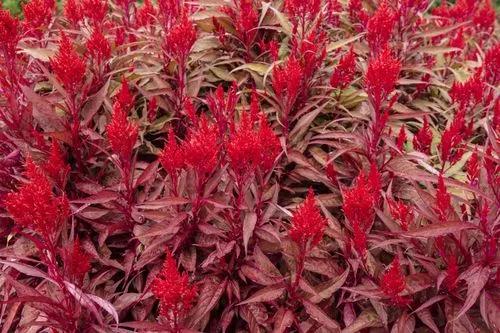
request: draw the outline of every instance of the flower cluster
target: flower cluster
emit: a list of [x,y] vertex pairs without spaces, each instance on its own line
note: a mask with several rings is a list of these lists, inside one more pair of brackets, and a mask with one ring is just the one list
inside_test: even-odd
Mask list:
[[61,186],[63,185],[70,170],[70,166],[66,162],[65,156],[64,156],[59,144],[56,140],[53,140],[47,162],[42,166],[46,174],[59,185]]
[[169,30],[165,37],[164,49],[168,58],[175,60],[178,64],[184,64],[186,61],[196,39],[196,29],[195,27],[186,14],[183,14],[176,24]]
[[45,239],[50,239],[66,220],[69,216],[70,210],[69,204],[65,196],[58,197],[53,194],[51,184],[41,169],[34,164],[30,159],[26,163],[26,174],[28,181],[24,184],[20,186],[17,192],[9,193],[5,201],[5,207],[16,223],[22,227],[30,229],[38,233]]
[[55,4],[54,0],[32,0],[23,6],[24,23],[26,30],[34,33],[38,37],[45,27],[49,24],[52,19]]
[[368,20],[367,25],[367,38],[371,51],[375,54],[387,48],[388,41],[390,40],[395,23],[396,19],[396,14],[388,5],[387,1],[383,1],[382,3],[372,17]]
[[82,83],[85,74],[86,68],[84,61],[76,52],[73,47],[72,42],[66,34],[62,33],[57,54],[51,59],[50,64],[57,78],[63,85],[66,90],[71,94],[75,94],[77,90]]
[[19,39],[19,23],[18,19],[12,16],[9,11],[0,8],[0,49],[4,54],[0,55],[1,56],[9,57],[13,57],[17,43]]
[[413,145],[415,150],[425,153],[429,155],[431,150],[431,144],[433,139],[433,135],[429,124],[428,117],[424,115],[423,125],[421,129],[416,133],[413,139]]
[[111,52],[111,47],[108,41],[99,28],[94,28],[90,37],[88,40],[86,45],[89,56],[96,61],[97,64],[100,64],[109,59]]
[[292,226],[289,232],[290,238],[300,246],[301,250],[305,250],[309,244],[309,248],[315,247],[321,240],[327,223],[326,219],[321,214],[318,208],[317,208],[313,190],[309,188],[306,199],[295,211],[292,218]]
[[127,113],[123,105],[117,101],[113,106],[113,111],[111,120],[106,128],[108,139],[111,145],[112,149],[118,156],[122,162],[128,161],[131,158],[133,149],[138,137],[138,126],[127,119]]
[[397,80],[398,80],[401,64],[396,58],[394,58],[390,49],[387,48],[382,51],[374,58],[369,61],[368,68],[365,77],[365,89],[376,111],[381,110],[382,104],[390,93],[391,94],[394,89]]
[[339,89],[345,89],[353,80],[356,69],[356,55],[352,47],[351,48],[348,53],[342,56],[338,64],[335,68],[330,78],[330,83],[332,87]]
[[400,295],[405,290],[406,286],[406,282],[400,266],[399,258],[396,257],[391,264],[389,269],[383,274],[380,280],[380,287],[382,291],[386,297],[390,298],[391,302],[396,305],[403,306],[407,305],[411,301],[407,298]]
[[234,6],[232,7],[227,6],[223,7],[223,11],[232,19],[238,37],[243,45],[248,49],[250,48],[257,34],[258,20],[259,18],[258,13],[255,7],[254,0],[233,0]]
[[167,255],[161,271],[151,283],[151,290],[154,295],[160,302],[160,313],[166,320],[169,326],[174,332],[178,332],[185,316],[190,310],[197,295],[197,287],[190,285],[187,274],[180,274],[175,261],[171,253],[167,251]]
[[389,200],[389,206],[391,215],[394,220],[398,221],[403,231],[408,231],[413,221],[414,215],[413,208],[409,205],[408,205],[401,201]]
[[91,269],[90,258],[89,254],[83,250],[79,238],[76,238],[70,247],[64,250],[64,266],[66,275],[73,281],[80,285],[81,285],[83,280],[85,276]]

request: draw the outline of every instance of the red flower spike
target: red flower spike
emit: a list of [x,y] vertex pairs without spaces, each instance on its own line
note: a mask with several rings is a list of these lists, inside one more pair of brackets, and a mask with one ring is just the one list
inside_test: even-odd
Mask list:
[[155,17],[157,16],[157,12],[156,8],[152,5],[151,0],[145,0],[143,6],[137,10],[136,18],[137,20],[137,24],[140,28],[141,27],[152,25],[155,21]]
[[330,78],[330,83],[332,87],[339,89],[345,89],[352,81],[354,77],[356,69],[356,55],[352,47],[351,47],[348,53],[345,54],[340,60],[338,64],[335,68]]
[[134,104],[134,97],[131,92],[127,81],[124,76],[122,77],[120,89],[117,94],[116,97],[116,102],[120,104],[125,111],[127,112],[133,108]]
[[52,19],[53,13],[55,6],[54,0],[32,0],[24,5],[23,8],[24,24],[27,30],[34,32],[38,35],[42,32],[38,29],[40,29],[48,26]]
[[153,97],[148,103],[147,108],[147,117],[149,122],[152,123],[156,118],[158,107],[157,97]]
[[186,163],[195,170],[199,177],[205,177],[213,172],[218,163],[218,159],[220,150],[220,146],[218,141],[219,135],[217,128],[214,124],[209,123],[206,117],[201,117],[197,126],[190,132],[186,141],[184,142],[183,147],[185,154]]
[[406,205],[404,202],[400,201],[389,200],[389,205],[390,213],[393,219],[399,222],[400,226],[403,231],[408,231],[411,224],[412,224],[414,217],[413,209],[410,205]]
[[317,16],[321,8],[321,0],[285,0],[285,11],[292,22],[296,25],[299,17],[306,22],[313,21]]
[[443,165],[448,161],[453,164],[460,159],[464,152],[462,147],[462,142],[466,136],[468,131],[465,125],[465,112],[462,108],[456,115],[448,129],[444,131],[441,138],[441,142],[439,145],[441,161]]
[[403,152],[404,150],[404,145],[407,139],[407,137],[405,129],[405,125],[401,126],[396,142],[397,149]]
[[54,195],[49,181],[41,169],[36,166],[29,158],[26,163],[26,174],[28,181],[19,188],[17,192],[12,192],[7,195],[5,201],[5,207],[15,222],[21,226],[32,230],[40,234],[46,241],[50,239],[63,222],[69,217],[70,211],[69,203],[64,196],[58,197]]
[[476,11],[473,18],[473,22],[478,31],[483,32],[487,34],[491,34],[494,29],[496,18],[496,14],[494,9],[491,4],[491,0],[483,0],[482,6]]
[[476,147],[473,152],[466,165],[467,175],[469,182],[471,183],[475,182],[478,178],[479,174],[479,163],[477,151]]
[[378,168],[375,162],[372,162],[370,166],[370,172],[368,176],[368,184],[370,188],[375,205],[376,204],[377,206],[381,198],[381,193],[382,187],[381,180],[381,176],[378,170]]
[[64,179],[65,181],[66,176],[70,170],[70,166],[66,162],[65,158],[57,141],[53,140],[48,161],[44,164],[43,168],[47,175],[55,181],[60,185],[63,185]]
[[64,17],[75,26],[83,19],[83,10],[82,5],[80,0],[66,0],[64,8]]
[[446,289],[451,292],[452,291],[456,289],[458,282],[459,271],[458,268],[457,259],[455,255],[451,254],[447,256],[446,261],[447,265],[446,272],[446,276],[444,282]]
[[244,182],[250,174],[254,172],[260,157],[260,149],[259,140],[253,127],[249,114],[246,112],[242,114],[242,118],[239,125],[230,136],[229,141],[227,144],[227,152],[232,170],[234,171],[239,182]]
[[361,257],[365,257],[367,250],[367,237],[365,229],[361,226],[359,222],[355,220],[352,224],[353,232],[353,237],[352,241],[353,245],[354,248]]
[[406,287],[406,283],[405,278],[400,267],[399,258],[396,257],[391,264],[390,268],[383,274],[380,283],[380,287],[385,296],[389,298],[393,304],[400,306],[404,306],[409,303],[409,299],[400,296],[400,293],[404,291]]
[[94,28],[90,37],[86,44],[87,50],[91,58],[93,58],[99,65],[105,61],[110,57],[111,53],[111,49],[110,45],[108,41],[99,28]]
[[431,132],[427,116],[424,116],[423,126],[422,127],[416,135],[414,136],[413,141],[413,145],[416,150],[424,153],[428,155],[430,155],[431,151],[431,145],[433,137],[432,130]]
[[485,55],[483,64],[483,68],[485,80],[487,82],[494,86],[500,85],[500,43],[497,43],[488,50]]
[[[453,38],[450,38],[448,45],[450,47],[461,49],[465,49],[465,42],[464,38],[463,29],[461,28],[457,30],[457,31]],[[453,51],[446,54],[452,58],[453,58],[461,53],[458,51]]]
[[264,173],[269,172],[274,165],[282,149],[279,139],[275,133],[269,125],[268,121],[265,115],[261,114],[260,118],[260,122],[259,129],[257,135],[260,140],[260,157],[258,163],[260,170]]
[[168,32],[165,38],[164,49],[168,57],[174,60],[178,63],[185,63],[194,44],[196,40],[196,29],[192,22],[189,20],[188,16],[184,14],[179,20],[177,24],[172,27]]
[[331,163],[328,163],[325,170],[326,172],[326,174],[331,183],[336,184],[337,182],[337,173],[333,165],[333,162],[329,162]]
[[394,27],[396,20],[396,14],[389,6],[384,0],[372,17],[368,20],[367,25],[367,40],[372,53],[375,54],[382,50],[386,49],[388,41],[391,37]]
[[111,120],[106,129],[107,131],[107,136],[112,148],[113,152],[118,155],[122,163],[126,163],[130,160],[134,146],[138,137],[138,126],[128,121],[126,112],[123,107],[119,102],[115,102],[113,108],[113,112]]
[[365,9],[362,7],[362,3],[361,0],[350,0],[348,6],[349,14],[349,18],[352,23],[359,23],[363,26],[367,26],[366,25],[369,19],[369,16]]
[[73,243],[69,248],[64,250],[64,265],[65,271],[68,277],[79,285],[81,285],[86,274],[90,271],[91,267],[90,260],[90,255],[85,252],[81,246],[79,238],[76,238]]
[[233,0],[234,8],[226,6],[222,8],[222,11],[228,15],[231,19],[235,28],[237,37],[239,38],[243,45],[249,48],[254,40],[257,33],[258,24],[259,18],[258,13],[254,5],[254,0]]
[[0,49],[5,50],[5,53],[11,57],[15,57],[15,49],[17,44],[19,40],[19,23],[18,19],[12,16],[8,10],[4,10],[0,8]]
[[163,27],[165,31],[168,31],[176,21],[177,19],[186,14],[183,12],[187,9],[183,5],[183,0],[159,0],[157,1],[159,9],[158,13],[159,13],[161,18]]
[[393,91],[397,80],[398,80],[401,64],[397,59],[393,57],[390,49],[386,49],[379,53],[378,56],[370,60],[365,78],[365,89],[376,111],[381,111],[382,104],[390,93]]
[[302,86],[303,70],[298,60],[292,57],[287,60],[285,64],[281,66],[277,66],[273,68],[272,85],[274,91],[277,97],[282,103],[285,109],[288,113],[293,106],[300,92]]
[[208,107],[213,116],[214,117],[219,128],[219,133],[221,137],[225,135],[229,125],[234,117],[235,108],[238,101],[237,90],[237,86],[235,81],[231,87],[225,95],[222,85],[218,86],[214,93],[211,93],[206,99]]
[[481,70],[478,70],[470,79],[462,83],[454,82],[451,89],[449,93],[451,98],[454,103],[458,104],[460,109],[470,106],[473,107],[482,102],[484,89],[484,84],[481,77]]
[[492,188],[496,188],[500,186],[500,165],[497,161],[499,160],[494,156],[493,157],[493,153],[491,145],[486,149],[486,153],[484,161],[484,166],[486,170],[488,181],[488,182]]
[[175,134],[172,128],[170,128],[168,137],[168,141],[160,156],[160,162],[163,168],[171,175],[176,175],[184,167],[185,163],[185,158],[184,149],[176,142]]
[[94,27],[102,25],[108,12],[108,4],[107,0],[82,0],[82,12],[84,17],[89,18],[92,22]]
[[54,57],[50,61],[51,66],[57,78],[63,85],[66,90],[71,94],[75,94],[77,90],[81,85],[85,75],[86,67],[84,62],[76,52],[73,47],[72,43],[65,33],[62,33],[58,51]]
[[447,222],[448,213],[451,208],[451,196],[447,191],[446,187],[444,183],[444,179],[442,174],[440,174],[438,180],[438,185],[436,195],[435,210],[438,215],[440,222]]
[[356,184],[350,188],[343,191],[343,209],[346,217],[352,225],[358,223],[363,230],[370,226],[373,220],[375,203],[374,192],[366,176],[361,173],[356,180]]
[[315,247],[321,240],[327,223],[326,219],[321,214],[317,207],[313,191],[311,187],[304,202],[299,206],[297,208],[292,217],[292,227],[289,232],[290,238],[299,245],[304,250],[309,241],[310,248]]
[[159,300],[160,306],[160,315],[166,319],[167,323],[173,331],[177,332],[182,321],[189,312],[197,295],[197,290],[195,286],[190,285],[187,274],[182,274],[178,271],[176,263],[171,253],[167,252],[166,259],[160,272],[151,283],[151,290],[155,297]]

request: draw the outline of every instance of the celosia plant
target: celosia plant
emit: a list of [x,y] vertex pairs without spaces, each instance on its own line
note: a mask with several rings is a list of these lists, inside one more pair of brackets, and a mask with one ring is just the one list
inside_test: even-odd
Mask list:
[[20,5],[19,18],[0,7],[0,326],[2,332],[178,332],[499,332],[500,265],[499,246],[500,164],[500,51],[498,13],[492,0],[429,1],[425,0],[235,0],[219,1],[149,0],[26,0]]

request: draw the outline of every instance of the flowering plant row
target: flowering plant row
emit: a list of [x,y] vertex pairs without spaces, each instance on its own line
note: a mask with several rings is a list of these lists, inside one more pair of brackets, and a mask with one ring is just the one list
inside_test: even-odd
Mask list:
[[53,0],[32,0],[23,5],[21,20],[0,7],[0,324],[3,332],[437,332],[499,332],[500,264],[499,253],[500,153],[500,51],[497,16],[489,0],[457,0],[453,5],[443,1],[437,7],[427,0],[228,0],[198,1],[66,0],[59,12]]

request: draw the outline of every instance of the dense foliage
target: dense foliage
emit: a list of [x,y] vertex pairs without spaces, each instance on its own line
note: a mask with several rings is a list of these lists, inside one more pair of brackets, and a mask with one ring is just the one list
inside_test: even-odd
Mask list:
[[32,0],[23,5],[21,19],[0,8],[0,332],[425,332],[498,332],[500,328],[499,210],[500,198],[500,50],[497,15],[489,0],[461,0],[436,6],[427,0],[269,0],[203,0],[197,1],[67,0],[58,11],[54,0]]

